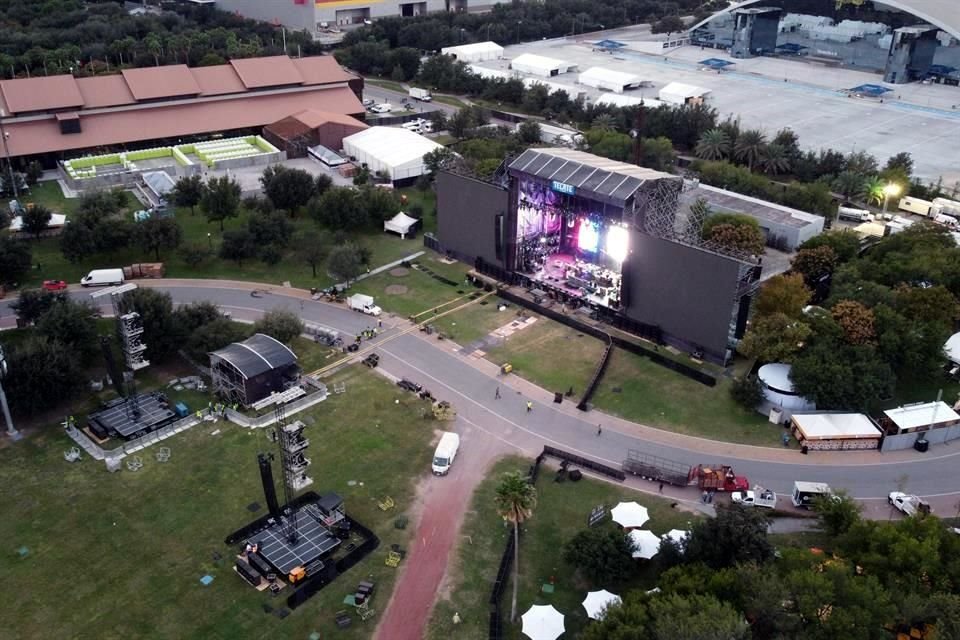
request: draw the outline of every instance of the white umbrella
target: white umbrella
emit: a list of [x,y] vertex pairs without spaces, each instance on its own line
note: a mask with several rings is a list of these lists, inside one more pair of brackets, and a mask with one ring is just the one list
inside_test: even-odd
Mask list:
[[633,558],[641,558],[650,559],[659,552],[660,539],[654,533],[648,530],[634,530],[629,533],[630,540],[633,544],[634,550],[632,554]]
[[690,532],[684,530],[672,529],[662,536],[661,537],[662,540],[670,540],[682,549],[685,544]]
[[625,528],[634,528],[643,526],[649,519],[648,510],[644,507],[635,502],[621,502],[611,510],[612,519]]
[[554,640],[564,633],[564,615],[557,610],[551,605],[533,605],[522,617],[522,632],[532,640]]
[[604,610],[608,607],[622,602],[621,597],[605,590],[589,592],[582,604],[586,611],[589,618],[594,619],[600,619]]

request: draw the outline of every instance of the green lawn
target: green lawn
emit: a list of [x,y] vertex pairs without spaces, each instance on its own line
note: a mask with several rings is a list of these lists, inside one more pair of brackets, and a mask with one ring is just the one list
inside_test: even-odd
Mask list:
[[[262,605],[284,606],[287,593],[277,600],[251,590],[231,569],[233,551],[222,543],[226,535],[264,513],[250,514],[245,506],[255,501],[264,504],[256,463],[256,452],[272,449],[264,431],[250,431],[225,423],[199,426],[165,442],[174,452],[170,463],[156,463],[151,450],[143,452],[144,469],[111,474],[87,456],[78,464],[65,463],[61,453],[72,444],[56,427],[13,446],[0,447],[0,482],[17,490],[0,492],[0,536],[5,542],[0,566],[10,588],[0,615],[0,627],[9,638],[302,638],[317,630],[323,638],[369,638],[387,602],[397,570],[384,566],[385,551],[391,543],[407,544],[410,532],[393,528],[394,518],[410,507],[416,478],[428,467],[433,424],[419,417],[420,401],[359,366],[340,374],[347,384],[346,394],[332,397],[306,415],[312,446],[314,491],[336,491],[344,497],[348,512],[380,535],[382,547],[283,620],[263,612]],[[332,620],[344,597],[363,578],[378,583],[373,605],[378,615],[364,624],[357,619],[349,630],[336,630]],[[387,514],[378,509],[376,502],[388,493],[398,506]],[[216,578],[208,588],[198,582],[205,573]]]
[[[383,309],[403,317],[419,314],[455,299],[462,298],[466,302],[465,296],[477,291],[473,286],[463,286],[463,280],[468,268],[461,263],[444,264],[439,254],[428,250],[416,262],[445,277],[459,283],[456,287],[437,280],[425,273],[413,268],[405,269],[405,275],[392,275],[389,271],[375,275],[357,282],[352,286],[352,291],[374,296],[378,305]],[[390,286],[407,288],[401,293],[387,293]],[[389,291],[401,291],[394,288]]]
[[406,93],[407,89],[401,84],[397,82],[377,78],[365,77],[365,83],[401,93]]
[[[585,479],[577,483],[554,483],[552,469],[542,467],[537,485],[538,501],[533,517],[524,525],[520,543],[520,577],[518,597],[518,624],[508,624],[512,586],[507,585],[502,602],[507,638],[518,639],[525,637],[520,632],[519,616],[534,604],[552,604],[565,615],[566,637],[575,637],[588,621],[581,603],[587,591],[604,588],[619,594],[635,588],[649,589],[655,586],[656,562],[638,560],[636,574],[624,584],[593,585],[562,560],[562,547],[585,526],[591,509],[602,503],[609,509],[621,501],[636,501],[649,508],[650,520],[645,527],[660,535],[673,528],[685,529],[697,515],[672,509],[668,501],[644,495],[617,485],[597,480]],[[428,639],[482,640],[487,637],[489,596],[509,530],[496,512],[494,499],[496,486],[502,473],[510,471],[526,472],[531,460],[513,457],[499,462],[483,483],[476,489],[464,527],[454,567],[454,578],[449,593],[443,595],[435,610],[428,629]],[[540,586],[552,579],[555,584],[555,592],[549,595],[540,593]],[[457,611],[464,622],[455,628],[451,619]]]
[[435,324],[448,338],[464,345],[483,338],[496,329],[517,319],[517,307],[511,306],[503,311],[498,311],[499,298],[491,297],[487,299],[469,307],[438,319]]

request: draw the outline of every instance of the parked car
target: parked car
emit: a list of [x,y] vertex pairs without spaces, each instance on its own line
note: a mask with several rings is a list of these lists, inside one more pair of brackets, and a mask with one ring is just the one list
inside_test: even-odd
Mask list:
[[381,103],[377,104],[370,108],[370,111],[374,113],[388,113],[392,111],[392,105],[389,103]]
[[375,101],[371,98],[367,98],[363,99],[362,104],[364,108],[369,108],[375,105]]
[[47,291],[59,291],[66,290],[68,286],[64,280],[44,280],[42,286],[43,289]]

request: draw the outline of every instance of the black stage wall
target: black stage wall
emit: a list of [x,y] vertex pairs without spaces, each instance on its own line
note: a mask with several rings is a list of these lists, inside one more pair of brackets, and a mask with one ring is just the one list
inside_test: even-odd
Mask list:
[[644,323],[659,326],[665,333],[686,343],[691,350],[698,346],[722,361],[727,347],[728,337],[739,273],[738,264],[735,260],[631,230],[631,254],[625,266],[630,271],[624,275],[623,289],[627,316]]
[[495,185],[470,178],[441,171],[436,180],[438,227],[438,239],[444,250],[465,262],[472,263],[479,256],[489,263],[504,267],[509,249],[507,243],[513,244],[512,234],[516,234],[515,227],[508,224],[508,191]]

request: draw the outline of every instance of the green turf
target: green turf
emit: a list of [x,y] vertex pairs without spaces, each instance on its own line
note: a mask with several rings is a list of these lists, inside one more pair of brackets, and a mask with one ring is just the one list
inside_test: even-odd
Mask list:
[[364,79],[366,83],[371,85],[376,86],[400,93],[406,93],[407,89],[402,84],[392,81],[375,78],[368,78]]
[[517,319],[517,307],[511,306],[503,311],[498,311],[498,304],[501,300],[495,297],[491,297],[486,300],[486,304],[479,303],[438,319],[435,324],[448,338],[464,345],[484,338],[493,331]]
[[[413,268],[405,269],[405,275],[392,275],[389,271],[375,275],[357,282],[352,286],[352,291],[374,296],[378,305],[386,311],[405,317],[420,314],[457,298],[462,298],[466,303],[466,296],[476,291],[473,286],[463,286],[463,280],[468,268],[461,263],[447,264],[442,263],[440,255],[428,250],[416,262],[445,277],[458,283],[458,287],[439,281],[423,272]],[[390,285],[406,287],[403,293],[387,293]]]
[[[225,423],[198,426],[163,443],[174,452],[168,464],[157,463],[150,449],[143,451],[144,469],[111,474],[87,456],[78,464],[65,463],[61,453],[73,444],[55,428],[12,446],[0,447],[0,483],[15,490],[0,492],[0,540],[0,567],[8,586],[5,606],[0,609],[0,625],[6,638],[305,638],[315,629],[325,638],[370,638],[387,602],[397,570],[384,566],[385,550],[393,543],[406,545],[411,531],[395,530],[392,520],[411,505],[415,479],[428,468],[433,423],[419,418],[420,401],[360,366],[341,373],[348,389],[307,413],[316,492],[335,490],[345,498],[347,511],[381,536],[381,547],[283,621],[262,611],[261,605],[284,606],[284,599],[256,593],[231,571],[232,551],[222,543],[226,535],[264,513],[250,514],[245,507],[252,502],[264,503],[256,465],[256,452],[274,448],[263,431],[250,431]],[[343,599],[363,578],[376,581],[375,618],[340,632],[332,620]],[[377,508],[377,501],[388,493],[398,506],[387,514]],[[208,588],[198,583],[204,573],[216,579]],[[16,551],[23,546],[29,551],[23,558]]]
[[[638,560],[636,574],[624,584],[593,585],[562,560],[562,547],[577,533],[585,527],[590,510],[601,503],[610,508],[622,500],[636,501],[649,508],[650,522],[644,527],[660,535],[673,528],[688,529],[687,523],[698,516],[671,508],[667,501],[635,492],[618,485],[598,480],[585,479],[577,483],[554,483],[552,469],[542,466],[537,486],[538,502],[532,518],[524,525],[520,545],[520,578],[518,596],[518,617],[533,604],[552,604],[565,615],[566,637],[573,637],[587,622],[581,603],[587,591],[604,588],[620,595],[633,588],[649,589],[655,586],[656,562]],[[487,637],[490,592],[509,531],[496,511],[494,497],[501,474],[508,471],[526,471],[531,460],[512,457],[500,461],[475,492],[456,554],[453,581],[449,593],[442,596],[434,612],[428,630],[428,639],[482,640]],[[505,623],[509,617],[512,586],[508,583],[502,602]],[[522,639],[519,624],[505,624],[506,639]],[[554,594],[540,594],[540,587],[552,578],[555,585]],[[462,625],[454,626],[452,620],[455,611],[463,619]]]

